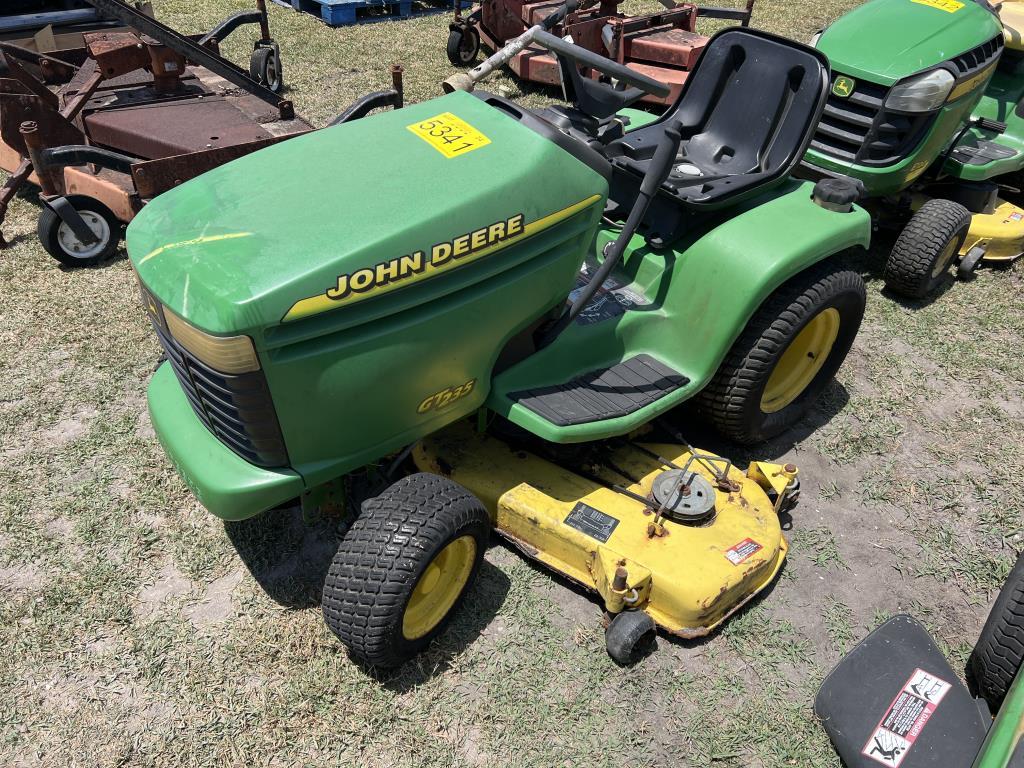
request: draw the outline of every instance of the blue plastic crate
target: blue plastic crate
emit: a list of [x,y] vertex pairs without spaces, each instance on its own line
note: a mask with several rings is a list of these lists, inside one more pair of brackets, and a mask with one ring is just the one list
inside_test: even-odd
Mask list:
[[[326,24],[333,26],[352,25],[362,21],[381,20],[385,18],[400,19],[408,18],[412,13],[412,0],[290,0],[290,6],[296,10],[320,16]],[[369,12],[383,9],[384,14],[376,15]],[[284,1],[278,3],[284,5]]]

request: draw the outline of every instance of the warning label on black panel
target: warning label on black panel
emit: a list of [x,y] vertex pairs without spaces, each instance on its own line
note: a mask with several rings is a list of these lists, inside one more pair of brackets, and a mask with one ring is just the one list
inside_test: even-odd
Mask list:
[[862,751],[863,754],[884,765],[898,768],[950,687],[949,683],[921,669],[917,669],[903,687],[884,714]]
[[582,502],[578,502],[564,521],[567,525],[603,543],[607,542],[620,521]]

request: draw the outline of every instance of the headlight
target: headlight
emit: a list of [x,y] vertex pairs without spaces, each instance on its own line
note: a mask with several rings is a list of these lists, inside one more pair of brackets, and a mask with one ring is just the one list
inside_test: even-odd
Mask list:
[[931,112],[944,104],[955,82],[954,76],[945,69],[937,69],[922,74],[895,85],[890,91],[885,101],[885,108],[896,111],[915,113]]
[[261,367],[250,337],[243,335],[225,337],[215,336],[195,328],[165,308],[163,315],[168,331],[179,344],[196,358],[218,372],[228,374],[239,374],[257,371]]

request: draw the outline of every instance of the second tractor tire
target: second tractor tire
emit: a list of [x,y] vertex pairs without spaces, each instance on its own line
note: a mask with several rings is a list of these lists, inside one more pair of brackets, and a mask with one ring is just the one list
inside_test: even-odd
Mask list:
[[916,212],[899,235],[886,262],[883,275],[886,286],[895,293],[911,298],[924,298],[939,286],[964,243],[971,223],[971,213],[959,203],[941,199],[930,199]]
[[[769,439],[795,424],[834,376],[847,355],[858,332],[866,305],[866,287],[859,273],[842,267],[835,259],[829,259],[795,276],[766,299],[745,327],[710,382],[696,398],[697,413],[725,436],[741,444],[753,444]],[[785,379],[779,384],[776,379],[783,365],[793,369],[788,393]],[[810,338],[809,363],[804,363],[804,355],[790,359]],[[773,398],[770,387],[781,391]],[[817,348],[812,343],[820,336]]]
[[978,691],[987,702],[993,713],[997,711],[1024,661],[1024,554],[1021,554],[1000,591],[968,662],[968,669]]
[[65,266],[75,268],[94,266],[113,256],[120,244],[122,226],[112,211],[100,201],[81,195],[71,195],[66,198],[68,202],[83,218],[86,224],[99,239],[96,243],[88,245],[81,243],[53,209],[44,205],[38,220],[37,233],[41,243],[48,254]]
[[489,514],[475,497],[452,480],[426,473],[407,476],[363,504],[362,511],[342,538],[325,579],[322,608],[326,623],[357,660],[372,667],[387,669],[403,663],[428,645],[442,631],[477,576],[491,529]]
[[462,26],[451,30],[447,41],[446,54],[450,62],[456,67],[466,67],[472,64],[478,57],[480,46],[479,34],[473,26]]

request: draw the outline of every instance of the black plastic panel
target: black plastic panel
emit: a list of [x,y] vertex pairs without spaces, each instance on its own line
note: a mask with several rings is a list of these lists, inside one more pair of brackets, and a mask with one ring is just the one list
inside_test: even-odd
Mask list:
[[982,745],[988,727],[978,706],[922,625],[903,614],[888,621],[862,641],[826,678],[817,696],[814,709],[847,768],[953,768],[970,768]]
[[557,426],[568,426],[622,417],[643,408],[688,383],[687,378],[647,354],[641,354],[611,367],[590,372],[562,385],[513,393],[512,399]]

